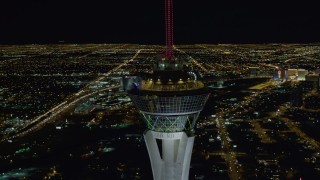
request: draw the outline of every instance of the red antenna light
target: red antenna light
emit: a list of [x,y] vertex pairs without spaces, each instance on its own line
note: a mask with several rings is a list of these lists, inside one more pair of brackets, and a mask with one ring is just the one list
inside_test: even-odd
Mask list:
[[164,0],[167,2],[165,3],[166,9],[166,28],[166,59],[171,60],[173,56],[173,0]]

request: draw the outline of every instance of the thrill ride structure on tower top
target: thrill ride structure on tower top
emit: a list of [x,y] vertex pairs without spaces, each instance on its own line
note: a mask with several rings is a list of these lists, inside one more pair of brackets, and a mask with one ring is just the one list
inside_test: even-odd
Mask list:
[[194,141],[194,127],[200,112],[203,108],[210,94],[207,88],[202,82],[198,80],[194,72],[187,71],[179,61],[173,59],[173,4],[172,0],[165,0],[166,12],[166,47],[165,60],[158,61],[154,68],[153,73],[147,78],[138,83],[135,87],[128,92],[135,106],[140,112],[147,125],[147,129],[144,133],[144,137],[148,151],[151,163],[154,180],[187,180],[189,177],[189,172],[191,157]]

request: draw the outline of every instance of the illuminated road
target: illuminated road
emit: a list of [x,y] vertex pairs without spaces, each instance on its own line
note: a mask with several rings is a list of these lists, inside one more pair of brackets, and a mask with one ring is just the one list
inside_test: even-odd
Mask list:
[[104,77],[101,77],[101,79],[105,78],[105,76],[109,76],[113,73],[117,71],[124,66],[128,64],[128,62],[129,62],[136,59],[140,53],[141,53],[143,49],[139,49],[136,53],[130,60],[126,61],[118,66],[112,70],[105,74],[104,75],[103,73]]
[[191,56],[189,55],[184,51],[175,47],[174,48],[174,49],[183,54],[187,55],[192,61],[195,65],[196,65],[202,70],[206,73],[210,72],[204,67],[195,59]]
[[[222,147],[224,154],[224,156],[222,156],[225,160],[226,161],[228,166],[229,166],[229,176],[231,180],[237,180],[241,179],[241,176],[239,172],[240,170],[240,168],[237,163],[237,154],[233,151],[231,141],[229,137],[227,129],[224,124],[224,120],[222,119],[223,115],[230,112],[231,111],[233,111],[237,108],[235,107],[231,108],[229,109],[231,110],[224,111],[217,114],[216,122],[219,134],[221,138]],[[242,105],[240,104],[238,107],[239,107]]]
[[[23,128],[21,128],[22,132],[20,132],[17,134],[7,138],[5,138],[1,141],[6,141],[21,137],[33,132],[34,132],[42,128],[46,125],[50,123],[52,123],[56,120],[58,116],[66,112],[76,105],[78,103],[83,100],[88,99],[88,98],[104,91],[107,91],[111,89],[117,89],[121,87],[119,86],[113,86],[115,87],[110,87],[102,89],[98,91],[93,92],[86,94],[83,95],[73,100],[65,101],[57,106],[53,108],[44,114],[38,117],[31,122],[26,126]],[[31,126],[30,129],[26,127]]]
[[[232,151],[232,146],[230,140],[229,136],[228,138],[228,133],[226,127],[225,127],[223,119],[221,118],[225,112],[219,112],[221,113],[217,114],[216,123],[219,130],[220,138],[221,136],[221,141],[223,148],[223,150],[224,152],[222,157],[224,158],[227,163],[227,164],[229,167],[229,176],[231,180],[236,180],[241,179],[240,173],[239,172],[239,168],[237,164],[237,161],[235,152]],[[206,68],[202,66],[199,62],[189,55],[186,52],[175,47],[175,51],[176,50],[188,56],[196,66],[197,66],[202,70],[207,73],[209,72]]]
[[284,117],[280,117],[280,120],[284,122],[288,127],[290,130],[294,132],[301,138],[306,142],[308,142],[312,147],[318,151],[320,151],[320,143],[312,138],[311,138],[302,131],[291,121],[290,120],[290,119]]
[[246,105],[252,103],[250,102],[255,101],[255,97],[259,95],[260,93],[264,93],[265,91],[269,91],[271,87],[275,87],[274,86],[273,84],[268,84],[268,86],[264,86],[262,91],[258,92],[254,94],[250,94],[250,95],[246,97],[244,101],[242,101],[235,106],[230,107],[226,109],[221,109],[216,115],[217,118],[215,119],[220,137],[221,137],[222,149],[224,153],[222,157],[224,158],[227,163],[229,167],[229,176],[231,180],[236,180],[241,179],[241,173],[240,175],[241,169],[237,162],[237,154],[240,154],[233,151],[232,143],[229,137],[227,129],[225,125],[225,120],[223,119],[224,115],[233,113],[237,113],[239,110],[239,108],[241,108]]
[[[65,101],[61,103],[45,113],[39,116],[33,120],[23,127],[17,130],[18,133],[9,137],[7,137],[1,140],[2,141],[7,141],[24,136],[28,134],[36,131],[42,128],[49,123],[52,123],[59,118],[56,117],[66,112],[76,105],[78,103],[92,96],[96,95],[101,92],[120,88],[120,86],[114,86],[101,89],[98,90],[94,92],[91,92],[89,88],[90,85],[99,83],[102,80],[109,76],[113,73],[118,71],[119,69],[128,64],[129,60],[127,60],[103,75],[103,76],[99,77],[95,80],[83,88],[79,92],[72,95]],[[136,53],[130,60],[134,60],[141,52],[143,50],[139,49]]]
[[[276,118],[280,120],[285,123],[285,124],[289,129],[292,133],[293,132],[302,139],[302,143],[307,142],[310,146],[311,144],[312,148],[320,152],[320,142],[310,137],[299,128],[299,125],[296,124],[296,122],[286,117],[284,117],[283,118],[282,113],[286,111],[288,107],[280,104],[278,112],[271,112],[269,118]],[[318,110],[314,110],[305,109],[302,107],[303,110],[308,112],[318,112]],[[312,94],[315,92],[311,92],[306,95],[307,96]]]
[[[299,136],[302,140],[303,138],[303,142],[307,142],[310,145],[316,150],[320,152],[320,143],[314,139],[310,137],[301,130],[294,121],[293,121],[288,118],[280,116],[278,116],[279,120],[283,121],[286,124],[290,131],[295,132],[297,136]],[[280,112],[284,112],[286,107],[282,106],[280,106]],[[276,117],[277,116],[275,112],[274,114],[273,112],[272,117]]]
[[276,141],[272,140],[272,138],[266,133],[266,129],[263,128],[260,124],[258,120],[253,120],[255,121],[250,121],[250,123],[253,127],[255,132],[261,140],[262,143],[273,143]]
[[312,147],[318,151],[320,151],[320,143],[314,139],[309,137],[309,136],[304,133],[298,126],[297,128],[297,125],[289,119],[284,117],[280,117],[280,120],[284,122],[288,127],[290,130],[294,132],[301,138],[306,142],[308,142]]
[[217,127],[221,138],[222,147],[223,151],[224,152],[222,157],[224,158],[227,163],[227,164],[229,167],[229,176],[231,180],[237,180],[241,179],[240,173],[239,172],[239,168],[237,164],[236,153],[232,151],[232,147],[228,134],[226,127],[225,127],[223,119],[219,118],[220,114],[219,114],[217,119],[216,120]]

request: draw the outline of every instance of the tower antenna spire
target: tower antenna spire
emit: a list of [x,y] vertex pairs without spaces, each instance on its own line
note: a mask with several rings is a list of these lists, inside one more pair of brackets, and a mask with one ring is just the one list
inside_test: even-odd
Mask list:
[[165,12],[166,30],[166,58],[167,60],[171,60],[173,57],[173,0],[165,0]]

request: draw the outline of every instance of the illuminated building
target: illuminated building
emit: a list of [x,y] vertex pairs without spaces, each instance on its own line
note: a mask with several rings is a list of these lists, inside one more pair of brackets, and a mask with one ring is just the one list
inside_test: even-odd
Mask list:
[[273,72],[273,79],[275,80],[279,80],[281,75],[281,71],[280,71],[277,69],[276,68]]
[[305,81],[306,77],[307,73],[308,75],[308,70],[302,69],[298,69],[298,78],[296,78],[300,81]]
[[298,69],[287,69],[286,72],[287,77],[289,80],[293,80],[297,79],[298,71]]
[[195,74],[191,72],[187,72],[183,70],[182,65],[176,62],[168,62],[164,61],[158,63],[152,75],[147,79],[142,81],[134,88],[129,93],[134,104],[138,109],[146,122],[147,126],[144,136],[152,166],[153,176],[155,180],[184,180],[188,179],[189,173],[189,169],[194,140],[194,127],[200,112],[203,108],[209,96],[206,86],[200,81],[198,81]]
[[136,76],[126,76],[122,77],[122,78],[120,82],[120,91],[126,91],[131,89],[133,85],[133,83],[139,81],[140,77]]
[[259,67],[249,67],[250,77],[252,77],[257,76],[259,71]]
[[287,72],[283,67],[281,70],[281,74],[280,72],[281,76],[281,78],[283,81],[287,80],[288,77]]
[[173,59],[173,4],[172,0],[165,0],[166,14],[166,46],[165,59],[158,62],[155,66],[152,75],[144,80],[134,84],[134,88],[129,91],[129,95],[135,105],[139,110],[147,125],[147,129],[144,133],[144,137],[148,151],[152,168],[153,176],[155,180],[187,180],[189,176],[190,163],[194,141],[194,127],[200,112],[203,108],[209,96],[208,88],[202,82],[198,80],[195,73],[186,71],[183,67],[183,63]]

